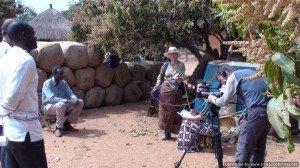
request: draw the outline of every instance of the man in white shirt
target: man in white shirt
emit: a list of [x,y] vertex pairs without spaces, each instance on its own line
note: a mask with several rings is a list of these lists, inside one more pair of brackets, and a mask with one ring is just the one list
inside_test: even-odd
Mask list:
[[0,61],[1,66],[0,69],[0,92],[2,99],[0,103],[0,113],[3,117],[3,125],[4,135],[9,139],[6,148],[7,152],[6,161],[10,167],[15,168],[15,167],[30,168],[46,168],[47,164],[43,136],[38,114],[38,100],[37,93],[38,77],[36,69],[36,65],[33,59],[29,54],[29,51],[37,47],[36,39],[34,30],[28,23],[17,21],[15,21],[8,26],[7,33],[12,42],[13,47]]
[[[15,20],[13,19],[6,19],[3,23],[1,27],[2,40],[0,44],[0,59],[12,48],[11,45],[11,41],[7,34],[7,29],[9,25],[10,24]],[[1,163],[2,167],[5,167],[5,159],[6,151],[4,146],[2,146],[1,149]],[[3,134],[2,119],[0,116],[0,133],[1,137]],[[2,97],[0,97],[0,100],[2,100]],[[7,164],[6,168],[8,166]]]

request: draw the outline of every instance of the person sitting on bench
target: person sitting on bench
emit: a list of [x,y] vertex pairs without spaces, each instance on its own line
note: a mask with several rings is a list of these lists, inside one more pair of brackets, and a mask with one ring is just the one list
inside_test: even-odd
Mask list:
[[72,91],[65,80],[63,80],[63,69],[59,66],[55,66],[52,70],[53,77],[45,81],[43,85],[42,94],[42,108],[45,115],[56,115],[56,129],[54,133],[56,137],[62,137],[62,131],[72,131],[76,132],[79,130],[72,127],[70,123],[76,123],[78,119],[83,108],[84,102],[83,100],[77,98]]
[[[199,140],[200,135],[207,136],[212,135],[212,128],[213,126],[217,126],[220,120],[216,117],[211,118],[210,114],[209,114],[211,110],[210,109],[209,103],[207,99],[197,98],[196,99],[194,105],[194,109],[191,110],[191,116],[182,116],[183,120],[178,136],[177,141],[177,148],[181,151],[186,150],[187,146],[191,143],[190,147],[189,152],[199,152],[202,150],[200,141]],[[210,87],[206,86],[206,82],[199,82],[198,86],[197,87],[197,92],[208,92]],[[190,142],[196,134],[197,130],[201,130],[193,142]],[[202,126],[202,122],[204,122],[203,124]]]

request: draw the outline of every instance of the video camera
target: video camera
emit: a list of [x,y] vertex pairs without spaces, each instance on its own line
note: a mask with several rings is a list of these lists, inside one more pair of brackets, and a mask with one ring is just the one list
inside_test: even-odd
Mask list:
[[[212,92],[209,90],[214,89],[219,89],[219,85],[218,88],[211,88],[211,84],[206,82],[203,82],[202,85],[203,86],[197,87],[196,97],[199,98],[203,98],[207,99],[209,95],[213,95],[219,98],[220,97],[223,95],[223,92]],[[202,88],[206,89],[206,91],[201,91],[201,87]]]

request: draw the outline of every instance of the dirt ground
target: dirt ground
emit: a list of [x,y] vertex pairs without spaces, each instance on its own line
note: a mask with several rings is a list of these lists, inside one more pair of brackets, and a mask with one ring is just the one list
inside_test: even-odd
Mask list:
[[[160,140],[160,132],[157,125],[157,117],[146,117],[147,103],[143,101],[135,103],[125,104],[117,106],[102,107],[97,109],[85,110],[83,111],[78,123],[74,126],[80,130],[80,132],[74,133],[72,132],[64,134],[60,139],[56,137],[44,128],[45,143],[48,166],[51,168],[117,168],[169,168],[174,167],[174,162],[180,159],[182,153],[177,150],[175,138],[170,141],[164,141]],[[296,151],[291,154],[288,153],[284,142],[275,142],[268,138],[266,162],[300,162],[300,135],[295,137]],[[182,168],[209,168],[216,167],[217,163],[213,150],[206,148],[203,152],[197,153],[191,153],[187,154],[182,163]],[[224,162],[234,162],[235,145],[223,143]],[[191,74],[197,63],[190,56],[189,61],[185,62],[185,58],[180,59],[186,64],[187,74]]]

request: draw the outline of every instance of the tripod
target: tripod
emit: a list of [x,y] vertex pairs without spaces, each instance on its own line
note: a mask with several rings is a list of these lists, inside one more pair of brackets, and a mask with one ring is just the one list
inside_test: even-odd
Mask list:
[[[209,115],[210,115],[213,133],[213,140],[215,156],[218,162],[218,168],[223,168],[223,153],[221,140],[220,123],[219,121],[217,127],[214,127],[213,124],[213,117],[215,117],[219,118],[219,107],[211,103],[210,102],[210,107],[211,111],[208,113],[206,115],[203,121],[200,126],[200,128],[202,127],[205,122],[204,122],[208,116]],[[190,141],[189,144],[185,150],[179,161],[174,162],[175,168],[179,168],[181,164],[182,161],[187,153],[190,149],[192,143],[199,135],[200,129],[197,130],[197,131]]]

